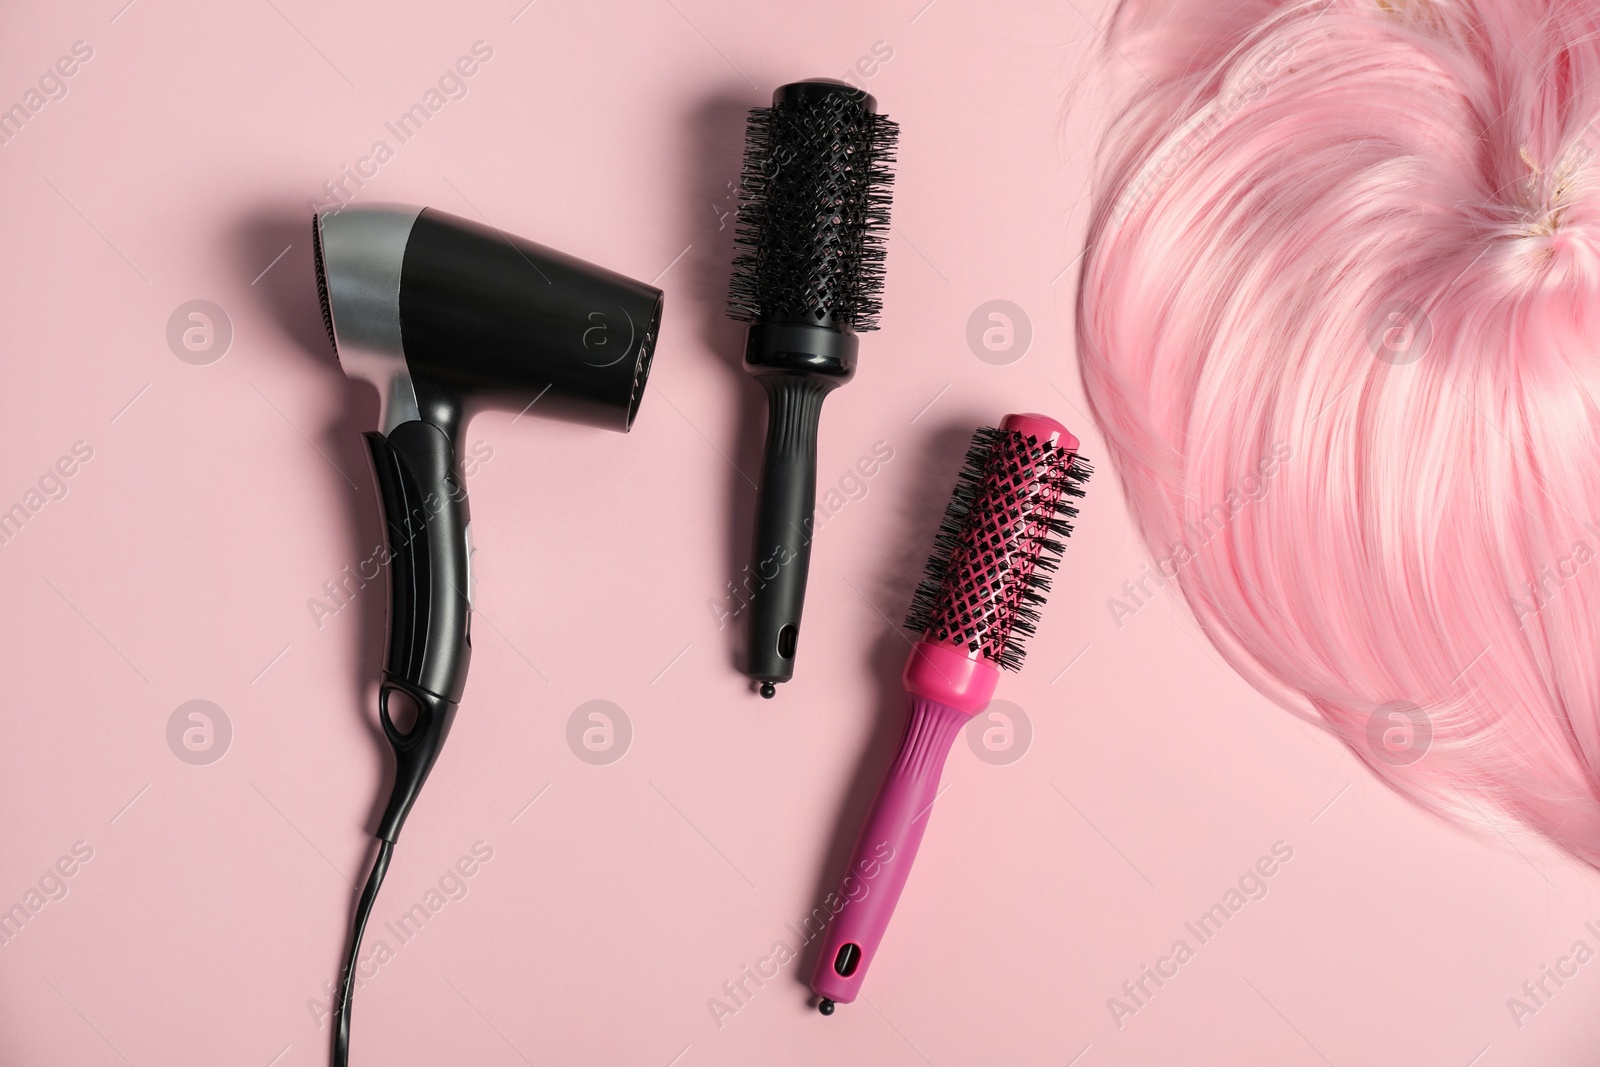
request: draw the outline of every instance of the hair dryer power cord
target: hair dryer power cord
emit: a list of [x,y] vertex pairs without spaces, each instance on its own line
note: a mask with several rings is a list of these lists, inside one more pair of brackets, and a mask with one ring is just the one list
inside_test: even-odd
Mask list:
[[335,1009],[333,1067],[348,1067],[350,1028],[350,1011],[359,952],[365,928],[392,856],[394,845],[392,841],[380,840],[378,852],[358,904],[353,921],[349,954],[342,976],[342,983]]

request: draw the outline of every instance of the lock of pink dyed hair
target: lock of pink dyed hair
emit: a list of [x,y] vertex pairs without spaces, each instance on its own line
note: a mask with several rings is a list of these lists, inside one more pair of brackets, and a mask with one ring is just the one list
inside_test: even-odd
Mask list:
[[1321,721],[1392,786],[1431,809],[1467,822],[1522,823],[1591,864],[1600,865],[1600,167],[1600,3],[1574,0],[1125,0],[1114,15],[1106,69],[1126,79],[1102,147],[1078,309],[1083,380],[1145,540],[1216,646],[1253,683],[1292,710]]

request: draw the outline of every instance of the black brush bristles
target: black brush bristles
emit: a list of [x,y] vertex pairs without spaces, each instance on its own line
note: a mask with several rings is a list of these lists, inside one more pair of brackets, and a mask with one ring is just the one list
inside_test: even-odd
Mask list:
[[949,643],[1012,671],[1020,668],[1025,652],[1021,642],[1032,635],[1077,511],[1074,501],[1082,497],[1092,468],[1077,454],[1012,430],[981,428],[975,433],[925,569],[925,577],[915,592],[905,626],[930,640]]
[[837,90],[750,109],[735,237],[738,248],[729,289],[728,315],[739,321],[802,321],[842,330],[876,330],[881,304],[897,124],[869,109],[866,95],[842,86]]

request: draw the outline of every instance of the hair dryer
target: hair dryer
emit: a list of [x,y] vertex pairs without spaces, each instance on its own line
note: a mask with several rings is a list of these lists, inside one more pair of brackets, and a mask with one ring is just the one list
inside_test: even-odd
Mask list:
[[361,937],[398,834],[449,732],[465,683],[469,660],[472,595],[470,514],[460,467],[461,435],[474,412],[492,408],[536,414],[624,432],[631,427],[648,375],[662,309],[661,291],[546,247],[428,208],[371,204],[318,213],[313,226],[314,256],[323,316],[340,362],[347,375],[373,383],[380,395],[381,431],[364,434],[382,507],[391,582],[386,660],[379,689],[379,720],[395,757],[395,784],[376,833],[378,854],[355,915],[350,952],[337,1001],[334,1062],[343,1067],[348,1054],[349,1005]]

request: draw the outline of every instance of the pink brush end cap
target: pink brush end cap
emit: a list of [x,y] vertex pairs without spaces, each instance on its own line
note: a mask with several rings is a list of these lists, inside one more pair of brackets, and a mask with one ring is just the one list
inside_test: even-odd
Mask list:
[[1058,444],[1070,452],[1076,452],[1079,447],[1079,441],[1063,424],[1048,416],[1035,413],[1016,413],[1005,416],[1000,428],[1004,430],[1014,430],[1033,437],[1041,443],[1049,442]]
[[902,681],[908,693],[944,704],[971,715],[983,709],[991,701],[999,680],[999,670],[989,660],[925,638],[914,646],[902,675]]

